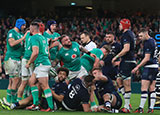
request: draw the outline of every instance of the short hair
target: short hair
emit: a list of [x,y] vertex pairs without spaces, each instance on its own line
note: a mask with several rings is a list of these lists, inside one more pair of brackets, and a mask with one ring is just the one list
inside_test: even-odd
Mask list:
[[92,72],[96,70],[102,71],[103,70],[99,67],[96,67],[92,69]]
[[37,19],[35,19],[31,22],[39,23],[43,23],[42,20],[35,18]]
[[105,45],[101,48],[103,48],[108,52],[110,52],[111,48],[111,46],[109,45]]
[[69,70],[67,68],[63,67],[59,67],[57,70],[58,75],[60,71],[62,71],[66,72],[67,77],[69,73]]
[[113,34],[111,35],[115,36],[115,33],[111,31],[110,31],[105,34]]
[[141,28],[139,32],[140,33],[148,33],[148,30],[145,28]]
[[84,81],[84,82],[89,83],[93,81],[95,77],[92,75],[85,75],[84,77],[83,75]]
[[35,22],[31,22],[30,26],[31,25],[39,27],[39,23]]
[[62,44],[62,39],[67,36],[69,35],[64,34],[63,35],[59,37],[60,44],[61,42]]
[[90,36],[89,32],[85,30],[86,31],[81,32],[80,35],[85,34],[85,36]]

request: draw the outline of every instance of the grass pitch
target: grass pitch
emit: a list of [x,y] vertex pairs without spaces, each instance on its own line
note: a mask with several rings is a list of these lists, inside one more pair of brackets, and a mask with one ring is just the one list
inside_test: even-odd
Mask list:
[[[12,111],[5,110],[0,107],[0,115],[23,115],[21,114],[26,115],[46,115],[44,114],[48,115],[52,114],[53,115],[53,114],[58,115],[83,115],[81,114],[86,115],[103,115],[105,114],[106,115],[110,113],[102,113],[98,112],[98,113],[93,112],[91,113],[77,112],[61,111],[55,111],[54,113],[50,112],[33,111],[24,110],[18,109],[20,110],[10,110]],[[132,94],[131,99],[131,103],[134,111],[139,105],[140,101],[140,94]],[[0,98],[1,98],[5,96],[6,96],[6,90],[0,90]],[[148,114],[145,112],[147,112],[148,102],[146,102],[144,109],[144,114]],[[154,110],[154,111],[153,115],[158,115],[160,114],[160,110]],[[124,115],[123,113],[117,113],[120,115]],[[118,114],[113,114],[113,113],[110,115],[116,115]],[[133,114],[137,114],[135,113],[130,113]],[[129,115],[130,114],[125,114],[125,115]]]

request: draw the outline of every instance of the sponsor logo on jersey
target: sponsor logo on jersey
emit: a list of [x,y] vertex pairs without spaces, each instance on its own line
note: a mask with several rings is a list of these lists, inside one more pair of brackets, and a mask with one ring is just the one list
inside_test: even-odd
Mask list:
[[75,54],[74,53],[71,57],[73,58],[71,59],[74,59],[78,56]]

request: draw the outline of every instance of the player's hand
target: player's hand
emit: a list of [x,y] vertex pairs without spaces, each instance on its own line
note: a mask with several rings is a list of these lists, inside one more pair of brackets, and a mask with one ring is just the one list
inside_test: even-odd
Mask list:
[[57,41],[60,37],[56,37],[53,41],[52,39],[53,42]]
[[25,67],[28,69],[30,65],[27,63]]
[[98,58],[97,57],[96,55],[91,53],[90,56],[94,58]]
[[94,106],[92,106],[91,109],[92,112],[97,112],[98,110],[98,106],[96,105]]
[[104,61],[103,60],[99,60],[101,61],[99,62],[102,67],[104,66]]
[[112,64],[114,65],[115,61],[117,58],[115,56],[112,60]]
[[136,73],[136,71],[140,68],[136,67],[130,72],[134,74]]

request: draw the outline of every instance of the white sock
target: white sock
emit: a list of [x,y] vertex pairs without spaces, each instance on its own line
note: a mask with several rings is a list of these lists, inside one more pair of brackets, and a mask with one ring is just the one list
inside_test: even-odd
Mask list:
[[131,91],[127,91],[129,92],[125,92],[124,97],[124,99],[125,103],[124,108],[130,109],[129,105],[130,103]]
[[123,86],[119,88],[120,91],[123,96],[124,96],[125,93],[124,86]]
[[148,92],[146,91],[142,91],[141,94],[141,101],[139,107],[144,108],[144,106],[148,96]]
[[156,98],[156,94],[154,90],[152,93],[151,91],[150,98],[150,108],[153,109],[155,104]]

